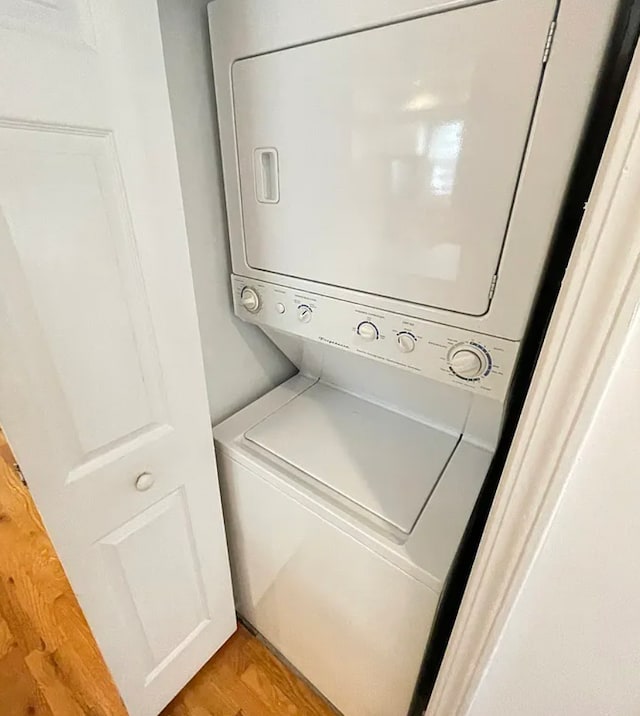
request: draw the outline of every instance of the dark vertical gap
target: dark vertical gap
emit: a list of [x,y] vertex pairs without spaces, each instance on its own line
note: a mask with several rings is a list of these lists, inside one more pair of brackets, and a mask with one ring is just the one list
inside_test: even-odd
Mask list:
[[621,0],[610,38],[586,127],[578,152],[565,200],[560,215],[546,270],[523,344],[522,356],[516,372],[507,410],[503,432],[490,468],[444,588],[429,638],[409,714],[415,716],[423,713],[429,701],[468,579],[469,575],[507,456],[549,322],[592,187],[640,32],[640,0]]

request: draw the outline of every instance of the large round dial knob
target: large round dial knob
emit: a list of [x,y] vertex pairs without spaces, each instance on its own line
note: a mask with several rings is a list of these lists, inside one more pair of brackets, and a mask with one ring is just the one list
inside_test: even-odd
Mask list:
[[303,304],[298,306],[298,320],[304,323],[308,323],[312,317],[312,310],[310,306]]
[[363,340],[368,342],[375,340],[379,337],[379,333],[377,327],[372,322],[368,321],[364,321],[359,324],[357,328],[357,333],[359,337]]
[[397,343],[399,350],[403,353],[408,353],[412,352],[415,348],[416,344],[416,339],[414,335],[408,332],[400,332],[397,336]]
[[241,297],[240,301],[242,306],[250,313],[254,313],[258,312],[261,306],[260,296],[256,290],[250,287],[246,286],[241,290]]
[[478,377],[484,372],[485,364],[481,355],[471,348],[461,348],[454,351],[450,356],[449,360],[451,368],[456,375],[463,378],[470,379]]

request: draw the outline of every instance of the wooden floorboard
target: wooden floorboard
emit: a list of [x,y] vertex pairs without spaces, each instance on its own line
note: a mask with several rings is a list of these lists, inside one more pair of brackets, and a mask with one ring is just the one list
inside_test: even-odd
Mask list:
[[[68,582],[30,495],[13,466],[13,457],[0,429],[0,716],[126,716],[126,711]],[[237,632],[180,693],[163,712],[161,716],[335,716],[335,711],[302,680],[273,655],[261,641],[240,625]]]
[[29,493],[13,467],[13,457],[0,430],[0,716],[25,716],[32,714],[47,716],[126,716],[126,711],[77,602]]
[[162,716],[335,716],[336,712],[300,678],[286,666],[256,637],[240,624],[238,631],[207,664],[163,712]]

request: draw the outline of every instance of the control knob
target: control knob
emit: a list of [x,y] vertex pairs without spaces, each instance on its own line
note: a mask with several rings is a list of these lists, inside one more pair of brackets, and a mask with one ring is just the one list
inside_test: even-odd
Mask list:
[[482,375],[485,371],[487,367],[487,358],[481,351],[469,346],[462,346],[453,350],[449,356],[449,362],[451,369],[457,376],[467,379],[473,379]]
[[379,332],[375,324],[369,321],[362,321],[358,326],[356,331],[358,336],[363,340],[369,342],[375,340],[379,337]]
[[245,286],[241,292],[240,303],[249,313],[256,313],[260,310],[261,304],[260,297],[257,291],[251,287]]
[[408,353],[412,352],[415,348],[416,344],[416,340],[415,336],[411,332],[404,331],[397,334],[397,343],[399,350],[403,353]]
[[305,304],[300,304],[298,307],[298,319],[303,323],[307,323],[311,320],[312,316],[312,311],[311,307]]

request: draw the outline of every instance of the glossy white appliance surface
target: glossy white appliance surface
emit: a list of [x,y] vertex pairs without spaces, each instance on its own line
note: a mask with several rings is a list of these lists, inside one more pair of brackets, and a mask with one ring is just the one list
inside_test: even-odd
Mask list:
[[[218,457],[227,456],[248,469],[262,480],[272,483],[281,492],[298,501],[320,518],[356,538],[367,549],[373,551],[436,591],[441,589],[491,459],[493,448],[479,445],[472,434],[461,438],[409,534],[401,540],[394,539],[365,515],[353,510],[347,501],[326,500],[326,491],[318,490],[310,480],[303,479],[301,471],[269,451],[255,445],[246,436],[254,427],[289,403],[296,401],[319,380],[298,374],[213,429]],[[224,483],[233,481],[235,472],[221,468]],[[228,514],[235,512],[235,505],[231,502],[227,507]]]
[[[302,399],[314,388],[327,389],[313,379],[296,376],[214,429],[222,486],[238,610],[345,714],[361,716],[395,716],[406,713],[439,594],[482,483],[492,452],[465,441],[460,441],[410,533],[401,544],[389,538],[367,520],[337,502],[325,499],[309,483],[298,480],[296,469],[272,453],[256,449],[246,436],[266,419]],[[319,443],[318,451],[328,452],[335,444]],[[337,653],[340,657],[340,670],[335,668]],[[355,454],[351,469],[357,467]]]
[[[352,282],[350,288],[291,275],[285,280],[288,286],[304,292],[320,290],[324,295],[515,340],[521,340],[540,278],[598,74],[617,0],[605,0],[585,6],[582,0],[562,0],[550,55],[545,32],[533,35],[538,20],[519,30],[519,20],[503,26],[497,46],[514,43],[517,55],[495,63],[492,69],[496,77],[520,65],[520,56],[536,49],[541,80],[527,145],[512,204],[507,235],[487,238],[487,256],[504,237],[494,288],[487,291],[494,294],[485,313],[478,316],[407,301],[403,285],[395,297],[375,287],[367,294]],[[478,3],[465,0],[329,0],[317,5],[301,4],[296,0],[217,0],[209,6],[210,24],[233,271],[252,279],[284,284],[283,274],[251,267],[245,249],[241,189],[254,201],[254,178],[241,186],[232,79],[233,66],[250,57],[261,61],[269,53],[285,55],[284,48],[297,52],[300,46],[348,39],[347,35],[384,26],[383,33],[394,29],[386,26],[405,20],[408,26],[423,17],[431,23],[477,11],[491,17],[518,11],[525,18],[547,12],[547,28],[551,30],[555,3],[505,0]],[[478,192],[493,200],[494,165],[500,166],[502,147],[489,161]],[[326,158],[335,161],[335,152],[328,151],[319,167],[311,166],[301,183],[316,186],[315,174],[327,176]],[[411,172],[402,175],[414,188],[414,197],[423,190],[425,177]],[[496,112],[498,148],[510,125]],[[307,133],[310,146],[317,136],[327,138],[321,126],[313,124]],[[495,98],[498,105],[507,97],[523,96],[524,87]],[[280,203],[260,204],[260,209],[278,211],[286,195],[281,193]],[[493,37],[494,28],[478,22],[478,33]],[[437,107],[424,111],[425,119],[440,121]],[[274,103],[293,101],[274,90]],[[460,57],[438,63],[443,73],[451,62],[460,63]],[[278,170],[284,178],[288,170],[279,155]],[[317,199],[321,204],[324,193],[333,191],[333,187],[323,187]],[[347,241],[341,255],[351,253],[352,245]],[[372,259],[364,254],[357,258],[364,264]],[[381,276],[381,285],[389,286],[389,277]],[[426,280],[432,290],[441,281]],[[288,258],[279,256],[280,272]],[[571,90],[570,108],[566,102],[568,86]],[[379,207],[367,206],[367,211],[380,212]],[[385,60],[396,62],[397,51]],[[303,157],[316,150],[304,147]],[[315,227],[307,225],[304,232],[313,232]],[[267,143],[258,149],[276,148]],[[342,81],[338,70],[334,82]],[[269,112],[280,111],[272,105]],[[467,286],[459,286],[464,295]]]
[[518,353],[519,343],[479,333],[418,319],[408,316],[328,297],[318,293],[298,291],[290,287],[258,281],[249,282],[245,277],[232,276],[233,296],[237,314],[245,320],[360,356],[499,400],[503,399],[506,394]]
[[314,685],[343,713],[355,716],[398,716],[407,712],[424,649],[424,644],[438,601],[437,593],[306,509],[301,504],[237,463],[223,458],[221,464],[223,472],[234,476],[225,485],[225,499],[234,506],[227,527],[230,550],[234,557],[234,584],[238,610],[249,622],[259,626],[261,634],[304,674],[311,678]]
[[[232,262],[235,315],[260,327],[299,368],[301,373],[216,427],[214,434],[222,479],[238,610],[347,716],[402,716],[407,710],[437,601],[493,457],[518,351],[546,257],[607,38],[615,0],[604,0],[564,25],[556,0],[327,0],[316,4],[291,0],[215,0],[209,14]],[[571,16],[583,0],[561,0]],[[561,41],[551,46],[556,20]]]
[[515,0],[482,4],[317,42],[234,62],[232,75],[246,259],[252,268],[475,315],[486,313],[526,143],[542,69],[540,59],[556,1]]
[[247,439],[336,493],[357,509],[374,516],[405,536],[409,534],[459,440],[459,434],[440,430],[323,383],[317,383],[246,432]]

